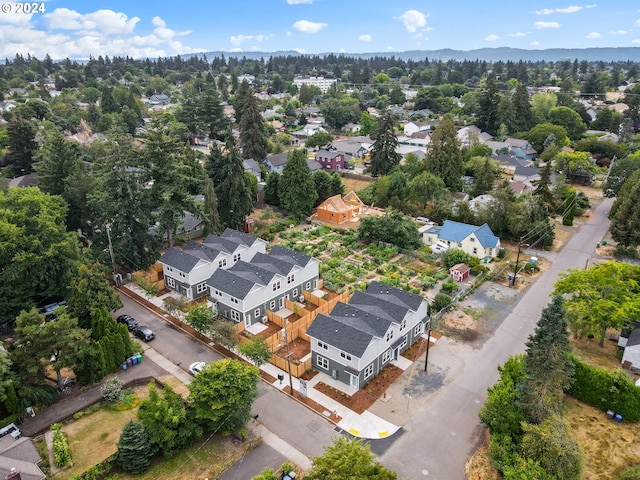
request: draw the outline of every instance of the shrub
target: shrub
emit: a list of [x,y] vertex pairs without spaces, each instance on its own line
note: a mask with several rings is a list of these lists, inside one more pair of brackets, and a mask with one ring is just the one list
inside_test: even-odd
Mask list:
[[447,281],[442,284],[441,289],[445,293],[449,294],[455,291],[459,288],[458,284],[454,282],[450,277]]
[[121,401],[124,396],[122,390],[122,382],[116,375],[106,381],[101,389],[102,396],[104,400],[111,403],[115,403]]
[[436,313],[444,309],[448,309],[451,305],[452,299],[450,296],[442,293],[438,293],[435,297],[432,304],[432,308]]
[[60,431],[61,425],[62,424],[56,423],[51,425],[51,429],[53,432],[53,439],[54,461],[55,466],[61,468],[72,465],[71,454],[70,447],[69,447],[66,434]]
[[630,468],[624,471],[621,477],[620,476],[621,480],[640,480],[640,465],[636,465],[636,466]]

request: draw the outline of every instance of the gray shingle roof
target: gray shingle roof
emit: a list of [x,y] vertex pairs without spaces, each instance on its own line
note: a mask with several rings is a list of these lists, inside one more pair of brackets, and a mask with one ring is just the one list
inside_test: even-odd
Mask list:
[[285,164],[287,160],[288,156],[288,152],[281,152],[283,153],[269,155],[267,156],[266,161],[275,167],[281,166]]
[[234,269],[239,264],[244,262],[237,262],[232,269],[227,270],[221,269],[217,269],[207,281],[206,284],[229,295],[232,297],[240,299],[244,299],[254,286],[255,282],[254,279],[245,278],[245,275],[240,275],[239,272],[234,272],[230,270]]
[[631,346],[640,345],[640,328],[639,330],[638,328],[633,330],[629,336],[627,343],[625,348]]
[[362,310],[366,311],[399,323],[398,319],[403,318],[409,309],[391,302],[381,296],[379,297],[375,295],[356,291],[349,301],[350,305],[358,306]]
[[257,253],[251,261],[251,264],[272,272],[285,276],[292,270],[295,265],[293,262],[283,260],[275,256],[259,253]]
[[186,253],[174,247],[171,247],[160,257],[159,262],[175,268],[180,271],[187,273],[191,271],[199,261],[200,259],[192,254]]
[[365,352],[373,337],[373,335],[360,331],[349,325],[345,324],[341,321],[325,315],[319,314],[307,330],[307,335],[318,340],[322,341],[359,358]]
[[418,295],[375,281],[370,283],[367,288],[366,293],[406,307],[416,312],[424,301],[424,298]]
[[307,255],[278,245],[279,246],[275,246],[270,250],[269,255],[291,263],[294,263],[299,266],[303,267],[307,265],[312,259],[312,257]]
[[261,240],[250,234],[239,231],[234,229],[226,228],[220,236],[221,237],[226,239],[230,239],[239,243],[250,247]]

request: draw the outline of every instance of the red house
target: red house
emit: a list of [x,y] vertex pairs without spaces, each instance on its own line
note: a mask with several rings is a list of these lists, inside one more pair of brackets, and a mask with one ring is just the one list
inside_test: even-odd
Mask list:
[[345,158],[344,154],[339,152],[334,151],[320,150],[315,154],[315,159],[325,170],[336,171],[344,170]]
[[450,268],[450,276],[457,282],[463,281],[469,277],[470,271],[470,267],[464,263],[460,263]]

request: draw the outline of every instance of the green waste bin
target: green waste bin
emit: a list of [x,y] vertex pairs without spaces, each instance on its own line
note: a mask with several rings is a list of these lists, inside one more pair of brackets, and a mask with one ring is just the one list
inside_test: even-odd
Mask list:
[[140,354],[138,354],[136,355],[137,359],[137,363],[141,363],[142,361],[142,355]]

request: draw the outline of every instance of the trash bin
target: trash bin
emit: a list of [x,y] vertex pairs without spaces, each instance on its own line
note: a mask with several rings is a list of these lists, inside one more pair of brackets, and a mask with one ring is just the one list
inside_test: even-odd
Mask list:
[[621,423],[623,418],[621,414],[616,413],[614,417],[614,421],[617,423]]
[[133,363],[132,359],[130,356],[129,359],[128,357],[126,361],[129,368],[130,367],[134,364]]
[[140,363],[142,362],[142,356],[139,352],[136,356],[137,358],[137,362]]
[[509,281],[513,280],[513,274],[508,274],[508,280],[511,280]]
[[132,363],[132,365],[137,365],[138,361],[137,360],[137,356],[135,355],[131,357]]
[[128,364],[127,366],[127,362],[124,362],[122,365],[122,369],[125,370],[127,370]]
[[612,410],[608,410],[606,413],[607,418],[609,419],[613,419],[615,414]]

